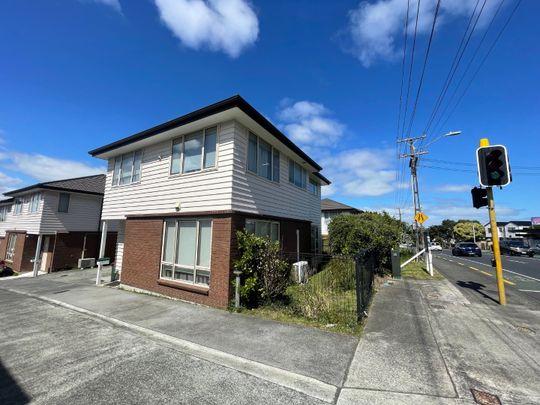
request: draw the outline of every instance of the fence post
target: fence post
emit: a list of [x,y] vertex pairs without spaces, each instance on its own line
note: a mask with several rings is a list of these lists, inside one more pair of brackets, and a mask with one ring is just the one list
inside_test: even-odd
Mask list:
[[361,260],[361,255],[359,254],[355,256],[355,260],[356,286],[356,293],[357,315],[357,321],[359,322],[361,319],[361,315],[363,311],[362,306],[363,308],[363,287],[362,270],[360,262]]
[[240,285],[240,276],[242,272],[238,270],[236,270],[232,273],[234,273],[236,277],[235,290],[235,307],[236,309],[240,308],[240,291],[239,293]]

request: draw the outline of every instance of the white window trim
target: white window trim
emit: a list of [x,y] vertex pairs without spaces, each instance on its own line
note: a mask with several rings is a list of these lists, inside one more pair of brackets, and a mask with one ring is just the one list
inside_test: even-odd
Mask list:
[[[13,205],[12,214],[12,215],[17,216],[22,214],[24,202],[23,201],[21,198],[15,198]],[[19,205],[20,208],[17,213],[17,211],[16,207],[18,207]]]
[[[214,171],[218,170],[219,152],[220,125],[211,125],[202,129],[171,139],[170,146],[171,155],[169,161],[169,168],[168,172],[170,178],[173,177],[187,176],[201,173]],[[200,131],[203,131],[203,136],[201,154],[201,169],[185,173],[183,172],[184,156],[184,149],[185,137],[195,134]],[[212,128],[216,128],[216,136],[215,159],[214,166],[208,168],[204,168],[204,157],[205,147],[206,131]],[[181,140],[180,163],[180,169],[179,173],[172,173],[173,155],[173,150],[175,142]]]
[[[287,167],[288,169],[288,173],[287,180],[288,178],[288,183],[291,184],[297,188],[306,192],[309,192],[307,184],[308,184],[309,180],[310,177],[309,172],[305,167],[290,157],[289,160]],[[304,177],[306,180],[306,187],[302,187],[297,185],[293,182],[290,181],[290,164],[291,160],[295,165],[297,165],[305,172]]]
[[[307,191],[312,195],[319,196],[320,194],[320,183],[316,181],[313,177],[309,176],[308,175],[308,180],[306,184]],[[309,186],[312,181],[315,183],[315,193],[314,193],[309,190]]]
[[[113,158],[112,177],[111,182],[111,186],[115,188],[130,186],[140,184],[142,179],[142,172],[144,153],[144,149],[139,149],[134,151],[124,153]],[[136,181],[131,181],[125,184],[120,184],[121,175],[122,171],[122,165],[124,156],[132,154],[133,156],[133,162],[131,166],[131,174],[130,179],[132,180],[133,178],[135,163],[135,154],[139,152],[141,153],[141,163],[139,173],[139,180]],[[115,177],[115,168],[117,159],[120,159],[120,169],[116,184],[114,183]]]
[[[283,155],[279,149],[275,147],[269,142],[263,139],[252,131],[248,129],[247,140],[247,144],[245,166],[246,173],[251,174],[277,185],[281,183],[282,172],[281,167],[281,163]],[[271,150],[270,165],[270,171],[272,179],[268,179],[268,178],[259,174],[259,163],[260,159],[259,140],[261,139],[270,146]],[[256,161],[256,172],[249,170],[249,141],[250,135],[254,135],[257,140],[256,154],[257,152]],[[277,180],[274,179],[274,151],[277,151],[279,155],[279,174]]]
[[[64,214],[68,214],[69,212],[70,207],[71,203],[71,194],[66,192],[60,192],[58,195],[58,202],[57,213]],[[60,211],[60,203],[61,195],[66,195],[70,196],[68,198],[67,210],[65,211]]]
[[[161,257],[159,272],[159,279],[189,286],[195,286],[210,289],[210,284],[196,283],[197,269],[210,272],[209,279],[212,275],[212,254],[213,232],[213,218],[184,218],[182,219],[165,219],[163,225],[163,229]],[[176,258],[178,241],[178,231],[180,222],[192,222],[196,221],[196,239],[194,256],[194,265],[192,268],[185,266],[175,264]],[[197,265],[199,243],[200,221],[210,221],[210,251],[209,264],[208,268]],[[175,225],[174,241],[173,262],[168,262],[163,260],[163,252],[165,244],[166,230],[167,222],[171,222],[174,221]],[[193,282],[173,278],[175,266],[184,269],[193,270]],[[167,265],[172,266],[172,277],[162,277],[162,265]]]
[[36,192],[31,194],[29,201],[28,209],[28,213],[32,214],[35,213],[39,212],[40,205],[41,199],[41,194],[40,192]]
[[5,222],[7,219],[8,207],[6,206],[2,207],[0,207],[0,222]]

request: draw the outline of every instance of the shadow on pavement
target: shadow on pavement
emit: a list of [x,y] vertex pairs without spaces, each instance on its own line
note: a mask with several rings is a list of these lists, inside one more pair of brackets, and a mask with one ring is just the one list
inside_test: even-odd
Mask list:
[[499,302],[495,299],[483,292],[482,289],[485,288],[485,285],[471,281],[457,281],[457,285],[461,287],[471,289],[475,291],[484,297],[498,304]]
[[30,398],[18,384],[16,380],[12,377],[8,370],[4,366],[0,360],[0,404],[6,404],[21,405],[30,403]]

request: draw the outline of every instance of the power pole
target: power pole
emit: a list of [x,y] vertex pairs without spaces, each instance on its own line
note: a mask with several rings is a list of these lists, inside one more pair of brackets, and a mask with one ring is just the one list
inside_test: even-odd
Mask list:
[[426,134],[418,137],[412,137],[398,140],[398,143],[407,142],[409,145],[409,153],[400,155],[400,158],[409,158],[409,165],[411,173],[411,187],[413,200],[414,216],[414,221],[413,228],[415,232],[416,245],[415,248],[417,254],[420,250],[421,240],[423,243],[423,227],[416,219],[416,215],[421,212],[421,208],[417,172],[417,163],[419,155],[427,154],[427,151],[417,151],[414,144],[416,140],[422,139],[426,138]]

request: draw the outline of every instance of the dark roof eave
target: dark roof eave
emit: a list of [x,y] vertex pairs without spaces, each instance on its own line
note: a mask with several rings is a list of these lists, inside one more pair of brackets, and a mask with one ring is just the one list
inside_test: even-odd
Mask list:
[[154,135],[213,115],[233,108],[237,107],[245,113],[262,127],[273,135],[280,141],[317,170],[322,170],[322,168],[269,121],[253,107],[239,95],[234,96],[202,108],[177,118],[135,134],[98,148],[92,150],[88,152],[90,155],[95,156],[138,141],[146,139]]
[[57,187],[47,185],[42,183],[34,184],[34,185],[4,193],[4,195],[9,196],[15,196],[18,194],[34,189],[44,189],[58,191],[78,193],[85,194],[101,196],[105,195],[103,193],[95,192],[76,189]]

